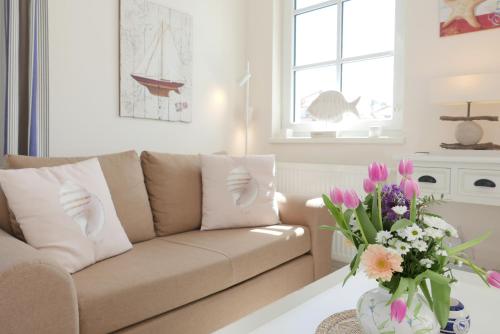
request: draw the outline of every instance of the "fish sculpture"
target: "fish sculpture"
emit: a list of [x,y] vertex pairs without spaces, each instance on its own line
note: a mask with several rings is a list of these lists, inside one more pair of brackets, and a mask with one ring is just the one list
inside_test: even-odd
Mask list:
[[97,242],[101,239],[100,233],[104,225],[105,220],[104,209],[102,204],[98,197],[71,181],[67,181],[62,184],[59,193],[59,201],[65,213],[72,218],[73,222],[77,224],[84,235],[92,241]]
[[257,197],[258,193],[258,183],[251,175],[242,165],[231,170],[228,175],[226,179],[226,185],[228,190],[232,197],[234,205],[238,207],[243,208],[248,207],[254,203]]
[[320,94],[310,105],[307,110],[307,111],[314,119],[319,121],[338,122],[342,120],[344,113],[351,112],[359,117],[359,113],[356,107],[359,102],[360,97],[349,103],[341,93],[337,91],[325,91]]

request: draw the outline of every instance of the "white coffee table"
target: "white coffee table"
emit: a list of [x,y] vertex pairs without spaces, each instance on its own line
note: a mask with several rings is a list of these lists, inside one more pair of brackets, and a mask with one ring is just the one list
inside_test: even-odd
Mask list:
[[[296,334],[314,333],[318,325],[327,317],[338,312],[354,308],[359,297],[365,292],[377,286],[376,282],[367,278],[360,272],[343,287],[341,283],[349,270],[345,267],[271,304],[266,306],[247,316],[219,330],[216,334],[267,333],[279,333]],[[471,317],[471,327],[470,334],[500,334],[500,290],[486,287],[482,281],[476,276],[467,272],[455,270],[455,275],[459,282],[452,288],[452,296],[462,301],[469,312]]]

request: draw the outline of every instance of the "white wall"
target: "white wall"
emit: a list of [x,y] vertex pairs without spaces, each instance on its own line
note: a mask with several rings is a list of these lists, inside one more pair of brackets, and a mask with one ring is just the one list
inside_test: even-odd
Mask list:
[[50,72],[50,156],[89,155],[132,149],[139,151],[146,149],[168,152],[212,152],[230,148],[233,134],[232,129],[234,118],[243,107],[242,93],[237,84],[245,65],[245,5],[243,0],[164,0],[159,2],[192,15],[194,24],[193,101],[194,109],[191,124],[170,123],[160,121],[119,118],[119,0],[49,0]]
[[[454,112],[458,108],[445,109],[429,104],[428,86],[432,78],[441,76],[487,72],[500,72],[500,29],[479,32],[444,38],[439,38],[438,7],[438,0],[415,1],[401,0],[405,5],[405,45],[405,49],[404,130],[406,138],[405,144],[378,145],[360,144],[269,144],[271,133],[272,87],[272,18],[273,0],[253,0],[247,2],[248,19],[247,24],[248,56],[253,68],[252,87],[254,114],[251,145],[251,151],[261,153],[274,152],[280,161],[297,162],[355,164],[365,164],[373,160],[384,160],[389,162],[394,154],[421,151],[438,151],[440,142],[455,142],[453,134],[455,123],[439,121],[440,112]],[[483,122],[486,134],[484,139],[500,142],[500,123],[487,123]],[[489,113],[495,109],[500,112],[500,105],[474,107],[473,113]]]
[[[415,1],[411,0],[397,0],[405,3],[405,47],[404,130],[407,141],[403,144],[382,145],[378,144],[270,144],[272,104],[272,51],[273,41],[272,30],[273,0],[252,0],[247,2],[247,53],[252,66],[252,103],[254,110],[250,150],[256,153],[275,153],[280,162],[326,163],[356,165],[365,165],[372,161],[384,161],[391,164],[393,155],[411,153],[417,151],[439,151],[440,142],[455,142],[453,134],[455,123],[439,121],[440,112],[454,112],[457,108],[447,109],[439,108],[429,103],[428,87],[432,78],[441,76],[488,72],[500,72],[500,29],[490,30],[444,38],[439,38],[438,7],[438,0]],[[464,239],[474,238],[489,230],[498,232],[500,208],[477,205],[467,205],[454,203],[441,206],[436,210],[449,221],[458,227]],[[500,233],[495,233],[489,240],[478,247],[474,254],[477,262],[486,267],[500,269]],[[491,123],[481,122],[485,130],[485,140],[500,143],[500,122]],[[488,114],[495,110],[500,114],[500,106],[476,106],[472,112]]]

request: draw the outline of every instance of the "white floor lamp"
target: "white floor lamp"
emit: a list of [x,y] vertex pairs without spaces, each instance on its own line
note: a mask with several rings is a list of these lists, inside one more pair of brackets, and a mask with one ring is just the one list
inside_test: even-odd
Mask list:
[[248,131],[251,111],[250,102],[250,78],[251,80],[250,64],[251,63],[247,62],[247,67],[246,72],[240,81],[239,84],[240,87],[246,86],[246,91],[245,114],[245,155],[247,155],[248,151]]

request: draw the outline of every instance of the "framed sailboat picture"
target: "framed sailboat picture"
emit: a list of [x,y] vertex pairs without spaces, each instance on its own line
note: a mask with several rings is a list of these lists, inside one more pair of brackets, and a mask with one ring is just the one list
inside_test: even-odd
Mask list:
[[151,1],[145,0],[120,0],[120,116],[127,117],[153,119],[176,122],[191,122],[192,106],[192,16],[162,5],[162,0]]

